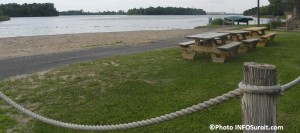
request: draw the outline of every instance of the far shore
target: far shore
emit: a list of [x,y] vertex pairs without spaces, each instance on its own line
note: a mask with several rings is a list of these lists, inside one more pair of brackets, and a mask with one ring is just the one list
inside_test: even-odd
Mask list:
[[[99,33],[90,33],[72,34],[56,35],[36,36],[20,37],[0,38],[0,59],[4,59],[9,58],[35,55],[48,54],[78,50],[84,49],[104,46],[119,45],[134,45],[150,43],[156,42],[161,40],[165,40],[175,38],[184,38],[184,36],[193,34],[197,34],[205,32],[221,30],[227,30],[228,28],[207,28],[196,29],[178,30],[167,30],[145,31],[137,31],[121,32]],[[176,44],[173,45],[176,46]]]

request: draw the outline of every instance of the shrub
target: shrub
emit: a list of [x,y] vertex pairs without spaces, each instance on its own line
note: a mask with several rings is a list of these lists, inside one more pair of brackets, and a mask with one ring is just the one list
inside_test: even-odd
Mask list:
[[7,16],[0,16],[0,21],[7,21],[11,19]]
[[269,29],[273,28],[273,29],[278,27],[281,26],[281,20],[277,17],[269,21],[268,26]]
[[211,22],[211,25],[223,25],[224,20],[221,18],[215,18],[217,19],[213,19]]

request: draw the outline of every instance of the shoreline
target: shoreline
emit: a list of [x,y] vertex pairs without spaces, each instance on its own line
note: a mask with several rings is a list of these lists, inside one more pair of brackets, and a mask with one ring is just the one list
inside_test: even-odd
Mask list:
[[[188,35],[204,32],[228,29],[228,27],[218,27],[214,28],[208,27],[197,29],[169,30],[156,30],[138,31],[116,32],[85,33],[71,34],[48,35],[36,36],[9,37],[5,38],[0,38],[0,59],[5,59],[9,58],[29,56],[33,55],[50,54],[86,49],[98,47],[108,46],[127,45],[137,45],[149,43],[153,43],[158,41],[171,39],[174,38],[183,38]],[[176,44],[173,45],[176,46]]]

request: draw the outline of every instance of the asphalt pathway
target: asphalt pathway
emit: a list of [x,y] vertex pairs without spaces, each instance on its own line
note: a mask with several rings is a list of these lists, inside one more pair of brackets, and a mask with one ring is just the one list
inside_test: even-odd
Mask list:
[[89,61],[121,55],[125,55],[139,53],[147,51],[156,50],[166,48],[176,47],[179,42],[186,41],[186,39],[181,39],[176,38],[176,39],[165,40],[153,43],[136,45],[111,46],[82,50],[70,52],[52,54],[42,55],[38,55],[22,57],[4,59],[0,59],[0,80],[15,76],[27,74],[31,74],[56,68],[70,64],[72,64]]

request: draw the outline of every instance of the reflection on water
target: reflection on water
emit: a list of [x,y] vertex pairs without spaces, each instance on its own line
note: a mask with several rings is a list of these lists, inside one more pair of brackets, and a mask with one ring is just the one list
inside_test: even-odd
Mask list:
[[[206,15],[174,15],[170,16],[166,15],[156,16],[157,15],[150,16],[146,16],[142,15],[138,16],[114,15],[93,15],[89,16],[70,16],[48,17],[29,17],[11,18],[11,21],[0,22],[0,38],[6,37],[27,36],[47,35],[64,34],[83,33],[106,32],[130,31],[149,30],[160,30],[183,29],[191,29],[197,26],[202,26],[207,25],[209,17],[218,18],[222,18],[227,16],[221,15],[216,15],[212,16]],[[269,22],[265,19],[261,19],[262,23],[266,23]],[[254,17],[254,21],[249,22],[253,24],[256,23],[256,19]]]

